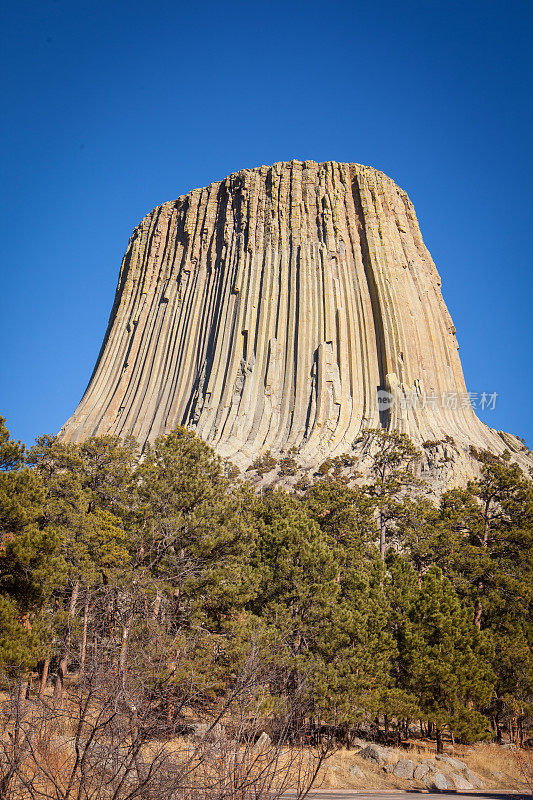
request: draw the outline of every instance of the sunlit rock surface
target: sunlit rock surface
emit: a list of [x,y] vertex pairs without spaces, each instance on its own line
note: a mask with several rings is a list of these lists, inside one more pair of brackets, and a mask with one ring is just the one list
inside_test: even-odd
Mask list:
[[[418,444],[433,442],[424,452],[424,469],[445,484],[473,475],[470,446],[499,453],[508,448],[525,464],[530,463],[518,438],[492,431],[477,418],[468,400],[453,324],[442,297],[439,276],[421,235],[414,208],[406,193],[384,174],[366,166],[334,162],[292,161],[240,171],[152,210],[133,232],[121,269],[109,325],[91,381],[79,405],[61,431],[63,439],[74,441],[101,434],[133,435],[142,444],[182,424],[190,428],[243,469],[268,449],[276,456],[292,450],[301,468],[312,468],[328,457],[349,452],[362,429],[381,426],[406,432]],[[381,388],[384,404],[379,409],[376,395]]]

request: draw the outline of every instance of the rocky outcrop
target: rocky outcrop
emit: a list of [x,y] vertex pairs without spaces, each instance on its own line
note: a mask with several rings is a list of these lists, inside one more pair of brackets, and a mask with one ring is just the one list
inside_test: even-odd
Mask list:
[[427,468],[469,476],[469,446],[501,452],[507,447],[519,455],[523,445],[515,438],[492,431],[478,420],[469,402],[459,357],[455,329],[441,295],[439,275],[423,242],[413,206],[405,192],[381,172],[357,164],[290,161],[243,171],[155,208],[134,231],[123,262],[108,329],[91,381],[77,410],[60,432],[64,439],[74,441],[101,434],[133,435],[141,444],[182,424],[195,430],[220,453],[244,469],[266,449],[277,455],[293,451],[301,467],[314,467],[327,457],[349,452],[362,428],[382,426],[406,432],[417,443],[432,442],[425,452]]
[[[363,742],[364,746],[357,752],[357,756],[380,768],[393,777],[409,782],[413,781],[427,788],[440,790],[453,789],[463,791],[483,788],[484,784],[483,780],[462,761],[453,757],[438,755],[434,758],[426,758],[418,763],[411,759],[401,757],[396,749],[376,744],[367,744]],[[358,778],[361,771],[357,765],[349,770],[354,778]]]

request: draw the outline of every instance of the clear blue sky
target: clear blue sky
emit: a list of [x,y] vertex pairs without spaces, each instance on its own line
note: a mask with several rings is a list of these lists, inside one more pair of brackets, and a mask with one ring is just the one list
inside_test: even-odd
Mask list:
[[1,312],[0,409],[14,435],[30,443],[37,434],[56,432],[77,405],[90,376],[106,328],[121,259],[132,229],[152,207],[239,169],[293,158],[362,162],[384,171],[408,192],[415,205],[425,239],[443,279],[443,292],[457,329],[468,389],[499,392],[496,409],[480,416],[491,425],[520,435],[533,445],[531,345],[532,251],[532,2],[480,0],[360,0],[324,2],[182,2],[162,0],[4,0],[0,23],[3,101],[1,105]]

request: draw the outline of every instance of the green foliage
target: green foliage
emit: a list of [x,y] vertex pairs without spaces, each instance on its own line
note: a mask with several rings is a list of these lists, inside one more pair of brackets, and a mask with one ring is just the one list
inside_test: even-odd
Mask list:
[[451,584],[437,567],[432,566],[423,577],[418,591],[413,589],[413,581],[410,582],[410,599],[406,613],[399,622],[399,684],[417,697],[422,712],[440,728],[447,727],[466,741],[473,741],[484,737],[488,722],[475,708],[488,702],[492,693],[495,677],[490,667],[490,659],[492,654],[491,639],[476,628],[467,609],[463,608]]
[[[179,428],[149,445],[141,458],[135,442],[106,435],[71,445],[52,437],[41,437],[30,451],[11,439],[0,417],[0,673],[5,681],[23,681],[48,659],[59,694],[71,671],[83,671],[88,652],[103,652],[122,683],[155,688],[164,684],[170,700],[161,713],[171,715],[190,694],[183,681],[194,672],[195,709],[217,705],[254,654],[268,675],[259,692],[263,707],[280,713],[290,705],[295,725],[312,719],[349,727],[385,714],[389,725],[417,717],[467,743],[487,736],[489,718],[498,730],[506,720],[524,729],[533,711],[533,679],[531,607],[533,596],[533,488],[510,458],[477,452],[482,474],[465,488],[448,491],[436,505],[423,496],[414,472],[420,454],[404,435],[377,430],[365,431],[361,442],[372,477],[362,486],[353,454],[326,460],[313,479],[300,479],[293,493],[278,489],[257,493],[192,432]],[[279,477],[297,473],[292,451],[278,464],[268,451],[250,467],[262,476],[279,466]],[[126,677],[128,647],[138,655],[133,673]]]
[[297,463],[294,457],[290,455],[280,458],[279,465],[279,473],[280,477],[295,475],[297,473],[298,467]]
[[413,475],[413,468],[420,458],[420,454],[405,434],[381,429],[365,429],[358,441],[372,453],[370,468],[372,479],[366,486],[366,490],[375,502],[377,514],[377,529],[381,559],[385,560],[390,538],[395,528],[401,501],[408,490],[412,492],[421,482]]
[[27,673],[33,666],[39,658],[40,646],[39,634],[33,629],[28,619],[21,619],[19,609],[15,601],[7,595],[0,594],[0,679],[4,684],[7,678],[11,680]]
[[41,611],[51,585],[56,577],[54,569],[55,544],[54,537],[41,530],[45,497],[45,489],[38,473],[24,465],[25,448],[10,438],[4,420],[0,417],[0,529],[1,533],[0,550],[0,672],[4,677],[24,673],[31,668],[37,657],[40,639],[36,632],[39,627]]
[[[368,532],[368,500],[359,492],[329,481],[313,487],[305,503],[280,490],[269,493],[259,501],[255,512],[261,523],[255,566],[262,580],[252,604],[254,613],[276,629],[287,640],[285,668],[279,691],[288,694],[303,686],[315,712],[320,718],[353,723],[377,707],[381,689],[388,685],[391,657],[394,652],[394,642],[387,628],[387,602],[380,588],[381,566],[375,553],[373,559],[365,549]],[[361,519],[366,520],[366,535],[352,526]],[[352,507],[344,512],[341,501],[349,496]]]
[[135,567],[139,580],[151,585],[154,593],[161,592],[174,603],[174,613],[181,623],[196,624],[203,618],[220,619],[241,606],[249,596],[255,580],[248,562],[248,555],[255,535],[249,517],[251,498],[248,489],[232,484],[226,475],[223,463],[205,443],[181,427],[166,437],[161,437],[147,450],[145,458],[135,474],[139,487],[135,525],[136,551]]
[[353,471],[353,467],[357,462],[357,457],[348,454],[344,454],[333,458],[326,459],[318,468],[316,472],[317,476],[331,476],[336,480],[340,480],[347,482],[358,476],[358,473]]
[[248,467],[247,471],[256,471],[261,477],[276,468],[278,464],[277,460],[273,457],[270,450],[267,450],[263,455],[256,458],[252,464]]
[[0,470],[11,470],[19,468],[23,462],[25,451],[25,447],[21,442],[17,442],[11,438],[8,430],[6,426],[6,421],[4,417],[0,416]]
[[347,550],[355,548],[360,551],[366,543],[370,541],[374,532],[374,522],[373,517],[374,503],[363,490],[332,478],[326,478],[310,486],[305,498],[304,503],[308,514],[335,543],[342,543]]
[[435,548],[435,561],[446,573],[461,599],[474,608],[473,617],[481,630],[489,631],[493,636],[495,647],[492,665],[496,675],[495,693],[490,705],[490,715],[498,721],[510,715],[524,720],[530,711],[533,694],[533,661],[531,655],[532,630],[530,609],[533,598],[533,485],[523,475],[517,465],[488,453],[476,453],[482,465],[480,478],[470,483],[466,490],[456,490],[443,496],[440,509],[441,520]]
[[438,537],[442,532],[439,510],[435,505],[425,498],[414,498],[406,497],[396,508],[396,526],[397,537],[402,549],[406,549],[410,556],[410,560],[419,575],[424,574],[435,559],[435,551],[441,542]]

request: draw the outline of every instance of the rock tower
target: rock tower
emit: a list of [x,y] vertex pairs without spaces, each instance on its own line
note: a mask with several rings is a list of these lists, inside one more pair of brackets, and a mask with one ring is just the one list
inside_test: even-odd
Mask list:
[[349,452],[362,429],[382,426],[406,432],[417,443],[434,442],[433,465],[442,457],[457,472],[468,473],[469,446],[501,452],[506,448],[518,453],[524,448],[516,438],[493,431],[478,419],[468,400],[453,323],[441,295],[441,281],[421,235],[414,209],[406,193],[380,171],[353,163],[292,161],[240,171],[153,209],[133,232],[122,266],[108,328],[90,383],[75,413],[62,428],[63,439],[74,441],[101,434],[132,435],[142,444],[182,424],[193,429],[222,455],[244,468],[268,449],[274,456],[292,451],[302,467],[314,467],[327,457]]

